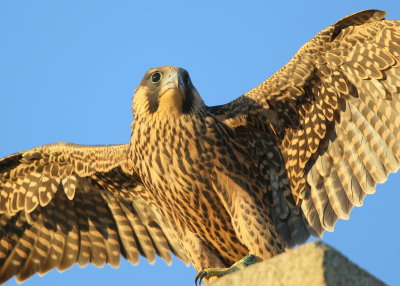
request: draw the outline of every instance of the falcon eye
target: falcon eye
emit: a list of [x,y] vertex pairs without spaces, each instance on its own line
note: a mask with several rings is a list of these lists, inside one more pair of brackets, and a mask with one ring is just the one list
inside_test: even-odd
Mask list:
[[159,82],[161,78],[161,74],[158,72],[154,72],[151,76],[151,80],[154,84],[155,83]]

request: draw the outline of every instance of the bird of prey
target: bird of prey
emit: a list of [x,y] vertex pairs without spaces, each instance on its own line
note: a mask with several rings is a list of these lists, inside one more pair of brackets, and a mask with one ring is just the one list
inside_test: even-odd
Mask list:
[[281,253],[293,246],[305,242],[310,235],[321,236],[325,230],[332,231],[338,218],[347,219],[353,206],[361,206],[366,194],[373,193],[377,184],[385,181],[390,173],[397,171],[400,165],[400,21],[384,20],[385,11],[365,10],[346,17],[322,31],[304,45],[286,65],[254,89],[227,104],[212,107],[205,105],[192,83],[187,70],[173,67],[161,67],[148,70],[134,93],[132,108],[134,117],[130,142],[124,145],[88,146],[65,143],[49,144],[11,155],[0,160],[0,284],[15,276],[18,281],[23,281],[35,273],[43,274],[55,267],[62,271],[75,264],[118,265],[121,255],[135,265],[140,254],[153,262],[157,254],[170,263],[171,252],[184,261],[190,262],[199,273],[197,281],[212,279]]

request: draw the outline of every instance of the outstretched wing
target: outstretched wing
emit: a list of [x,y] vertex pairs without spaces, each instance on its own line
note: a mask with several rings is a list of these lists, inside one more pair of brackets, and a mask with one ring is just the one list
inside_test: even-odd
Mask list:
[[[282,156],[294,201],[297,206],[291,206],[291,200],[284,196],[277,196],[280,201],[274,203],[281,206],[277,211],[290,207],[295,214],[296,208],[301,208],[302,213],[312,232],[319,235],[325,230],[332,230],[338,218],[347,219],[353,206],[360,206],[366,194],[374,193],[377,183],[385,182],[389,173],[397,171],[400,164],[400,21],[384,21],[385,11],[367,10],[349,16],[322,31],[302,47],[292,60],[271,77],[249,92],[228,104],[209,108],[210,112],[231,126],[253,124],[253,128],[266,130],[266,136],[275,137],[278,141],[277,146]],[[269,150],[273,153],[274,149],[265,144]],[[286,220],[290,220],[290,214],[286,213]]]
[[24,281],[36,272],[43,274],[55,267],[62,271],[77,263],[81,266],[91,263],[99,267],[106,263],[118,267],[121,255],[134,264],[138,264],[139,254],[145,256],[152,264],[157,253],[169,263],[171,262],[170,250],[183,260],[188,261],[176,244],[173,230],[154,209],[138,196],[140,192],[145,192],[138,177],[125,167],[128,145],[87,146],[64,143],[57,143],[39,147],[0,159],[0,284],[15,275],[18,281]]

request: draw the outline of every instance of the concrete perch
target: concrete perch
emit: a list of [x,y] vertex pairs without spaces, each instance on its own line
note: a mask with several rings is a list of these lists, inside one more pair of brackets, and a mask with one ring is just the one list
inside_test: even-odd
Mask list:
[[228,275],[208,284],[210,286],[244,286],[248,285],[255,286],[292,286],[296,285],[319,286],[336,286],[340,285],[363,286],[380,286],[387,285],[376,278],[350,261],[339,252],[322,242],[313,242],[288,251],[269,260],[264,261],[251,266],[241,271]]

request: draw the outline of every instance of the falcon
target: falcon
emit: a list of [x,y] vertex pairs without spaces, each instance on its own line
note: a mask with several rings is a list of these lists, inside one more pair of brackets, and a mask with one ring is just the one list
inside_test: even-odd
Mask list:
[[132,103],[133,120],[130,143],[124,145],[88,146],[65,143],[49,144],[11,155],[0,160],[0,284],[15,276],[20,283],[36,273],[43,274],[55,267],[62,271],[77,263],[82,266],[92,263],[97,266],[108,264],[118,266],[121,256],[136,265],[141,254],[152,263],[157,255],[170,263],[172,254],[193,265],[198,272],[196,283],[210,280],[279,254],[293,246],[305,242],[310,235],[321,236],[325,230],[332,232],[337,219],[348,219],[352,206],[361,206],[365,195],[375,192],[376,183],[383,183],[390,173],[398,171],[400,163],[400,22],[384,20],[385,11],[365,10],[346,17],[319,33],[302,47],[286,65],[258,86],[230,103],[212,107],[205,105],[192,83],[187,71],[174,67],[161,67],[148,70],[135,92]]

